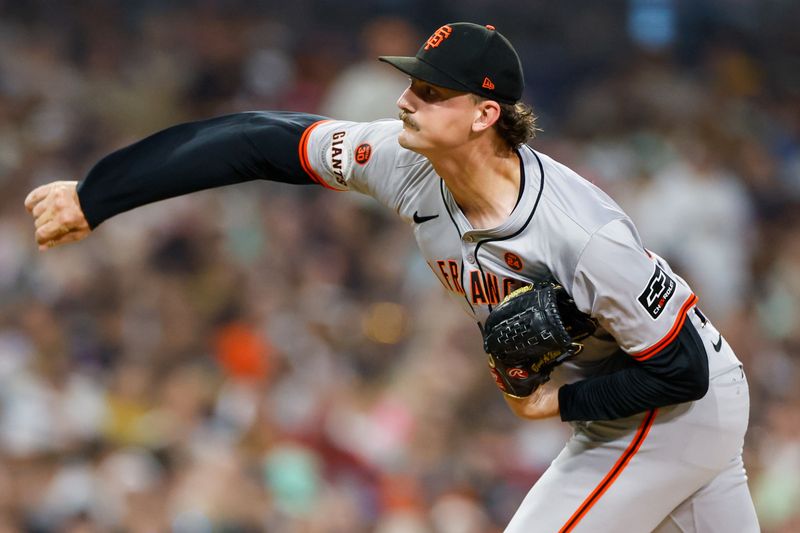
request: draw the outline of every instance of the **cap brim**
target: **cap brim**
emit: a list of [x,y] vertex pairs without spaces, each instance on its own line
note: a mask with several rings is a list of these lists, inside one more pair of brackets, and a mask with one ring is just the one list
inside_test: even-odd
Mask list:
[[472,92],[469,88],[458,82],[443,72],[416,57],[392,56],[379,56],[379,61],[385,62],[393,66],[399,70],[413,77],[432,84],[459,91]]

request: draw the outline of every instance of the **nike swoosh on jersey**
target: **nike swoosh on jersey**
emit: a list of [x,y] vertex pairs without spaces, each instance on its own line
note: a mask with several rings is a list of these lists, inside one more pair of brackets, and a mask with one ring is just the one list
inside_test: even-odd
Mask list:
[[416,210],[413,215],[413,219],[414,223],[419,224],[420,224],[433,219],[438,218],[439,214],[427,216],[420,216]]
[[716,352],[720,352],[722,345],[722,338],[720,333],[719,336],[718,340],[714,343],[712,345]]

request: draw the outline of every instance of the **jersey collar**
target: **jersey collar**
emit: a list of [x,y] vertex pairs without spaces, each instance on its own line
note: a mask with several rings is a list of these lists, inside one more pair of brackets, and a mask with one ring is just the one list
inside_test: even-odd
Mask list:
[[530,216],[535,207],[539,192],[544,183],[541,177],[541,167],[532,149],[526,145],[516,150],[520,160],[520,195],[516,205],[507,219],[497,227],[486,229],[474,229],[463,213],[445,183],[442,183],[445,205],[463,237],[468,235],[477,240],[488,238],[495,239],[511,235],[519,231],[530,220]]

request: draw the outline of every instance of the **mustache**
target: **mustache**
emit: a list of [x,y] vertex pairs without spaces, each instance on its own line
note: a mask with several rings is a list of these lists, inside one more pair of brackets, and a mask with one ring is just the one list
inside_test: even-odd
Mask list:
[[414,120],[414,119],[409,116],[409,113],[402,109],[399,113],[399,118],[403,123],[412,128],[416,130],[419,129],[418,125]]

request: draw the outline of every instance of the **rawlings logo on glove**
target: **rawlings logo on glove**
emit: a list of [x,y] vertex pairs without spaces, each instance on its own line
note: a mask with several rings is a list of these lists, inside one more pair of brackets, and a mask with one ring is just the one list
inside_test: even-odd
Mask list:
[[498,386],[504,393],[517,397],[527,397],[540,385],[548,381],[553,369],[581,351],[582,345],[575,342],[589,336],[596,330],[596,324],[589,316],[578,311],[572,299],[561,286],[550,282],[537,282],[532,285],[521,288],[508,295],[489,315],[484,326],[484,349],[489,355],[490,370]]

